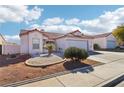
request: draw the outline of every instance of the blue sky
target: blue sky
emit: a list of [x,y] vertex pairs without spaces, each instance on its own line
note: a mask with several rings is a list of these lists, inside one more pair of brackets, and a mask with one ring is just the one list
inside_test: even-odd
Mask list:
[[[70,5],[68,6],[64,5],[62,6],[56,5],[46,6],[42,5],[40,6],[36,5],[38,6],[0,6],[0,33],[7,37],[6,38],[11,40],[11,38],[15,39],[16,39],[18,34],[19,34],[21,29],[29,29],[37,27],[38,28],[42,28],[46,30],[46,31],[55,32],[60,32],[65,33],[72,30],[78,29],[85,33],[90,34],[109,32],[111,29],[120,24],[122,24],[122,21],[119,21],[124,18],[123,16],[121,16],[124,11],[123,6],[113,5],[90,5],[74,6]],[[109,27],[105,28],[104,25],[105,25],[110,26],[107,24],[112,24],[111,27]],[[115,20],[114,21],[114,22],[111,21]]]

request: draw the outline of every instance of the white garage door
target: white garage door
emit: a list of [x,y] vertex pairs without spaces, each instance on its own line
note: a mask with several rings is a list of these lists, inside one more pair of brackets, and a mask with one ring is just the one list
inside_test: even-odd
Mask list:
[[73,47],[84,48],[86,51],[88,47],[86,46],[88,45],[86,40],[67,40],[67,49],[69,47]]
[[116,42],[111,40],[108,40],[107,43],[107,48],[115,48],[116,46]]

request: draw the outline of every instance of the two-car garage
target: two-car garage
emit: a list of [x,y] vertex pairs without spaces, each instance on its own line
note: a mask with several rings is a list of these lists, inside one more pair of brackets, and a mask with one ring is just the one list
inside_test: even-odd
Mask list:
[[82,48],[86,50],[88,50],[88,41],[86,40],[68,40],[70,39],[66,40],[67,46],[67,48],[71,46],[71,47],[75,47]]
[[63,51],[68,48],[71,47],[75,47],[82,48],[88,51],[92,51],[92,47],[91,44],[92,46],[91,42],[86,39],[81,39],[83,40],[79,39],[70,38],[72,39],[68,38],[70,39],[65,38],[67,39],[63,38],[61,38],[56,40],[56,45],[58,49],[58,51]]

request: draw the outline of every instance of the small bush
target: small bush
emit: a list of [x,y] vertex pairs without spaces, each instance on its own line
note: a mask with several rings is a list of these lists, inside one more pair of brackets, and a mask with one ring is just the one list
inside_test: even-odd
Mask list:
[[116,46],[115,49],[118,50],[124,50],[124,46]]
[[120,46],[116,46],[115,49],[120,49]]
[[70,47],[66,49],[64,53],[64,57],[67,58],[69,58],[73,60],[73,61],[77,60],[81,60],[82,59],[83,60],[87,58],[88,56],[88,54],[86,50],[84,49],[82,49],[74,47]]
[[100,46],[98,44],[94,44],[93,46],[95,50],[96,50],[100,49]]
[[82,52],[78,54],[81,54],[81,58],[84,59],[86,59],[88,56],[88,52],[84,49],[80,49],[79,53],[80,52]]
[[47,43],[46,45],[45,43],[44,49],[45,47],[48,51],[48,55],[49,57],[55,48],[55,45],[51,43]]

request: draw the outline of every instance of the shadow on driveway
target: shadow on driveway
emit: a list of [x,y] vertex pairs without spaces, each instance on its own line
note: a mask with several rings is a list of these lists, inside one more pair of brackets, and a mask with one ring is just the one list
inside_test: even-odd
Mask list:
[[[93,67],[91,65],[77,61],[77,62],[68,61],[64,63],[63,66],[64,66],[66,70],[70,70],[72,74],[73,73],[79,72],[84,73],[88,73],[94,71]],[[86,69],[75,71],[71,71],[71,70],[79,68],[83,68],[84,67],[88,67]]]
[[91,55],[96,55],[103,54],[98,52],[92,51],[88,51],[88,54]]

